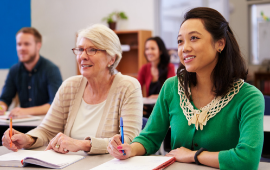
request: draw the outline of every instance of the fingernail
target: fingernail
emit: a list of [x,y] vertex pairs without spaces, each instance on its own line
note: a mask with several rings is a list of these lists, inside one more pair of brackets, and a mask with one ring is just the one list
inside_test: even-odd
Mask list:
[[117,149],[122,149],[122,146],[117,146]]

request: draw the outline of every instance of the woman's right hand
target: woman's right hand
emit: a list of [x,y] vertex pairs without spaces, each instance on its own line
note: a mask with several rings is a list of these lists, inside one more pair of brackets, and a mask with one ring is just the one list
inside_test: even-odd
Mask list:
[[4,115],[7,109],[5,105],[0,105],[0,115]]
[[[108,152],[113,156],[118,159],[126,159],[130,157],[131,157],[131,153],[132,147],[128,144],[126,143],[122,144],[121,141],[121,137],[118,133],[117,135],[113,136],[110,141],[107,148]],[[124,151],[125,153],[125,155],[121,152]]]
[[[27,148],[31,146],[34,142],[34,139],[29,136],[25,134],[15,130],[16,129],[12,129],[12,136],[10,139],[9,132],[10,134],[10,129],[7,129],[4,134],[2,138],[2,145],[9,149],[10,150],[15,151],[15,152],[22,148]],[[10,148],[10,144],[12,141],[12,145]]]

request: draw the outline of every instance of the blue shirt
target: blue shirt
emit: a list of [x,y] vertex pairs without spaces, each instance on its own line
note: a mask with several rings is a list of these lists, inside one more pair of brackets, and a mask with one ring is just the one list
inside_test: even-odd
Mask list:
[[20,105],[23,108],[38,106],[43,105],[47,103],[51,104],[54,98],[56,93],[62,82],[62,78],[58,67],[50,61],[40,56],[40,58],[35,66],[31,72],[27,71],[22,62],[13,65],[10,69],[1,94],[0,101],[4,102],[9,106],[17,92],[19,97]]

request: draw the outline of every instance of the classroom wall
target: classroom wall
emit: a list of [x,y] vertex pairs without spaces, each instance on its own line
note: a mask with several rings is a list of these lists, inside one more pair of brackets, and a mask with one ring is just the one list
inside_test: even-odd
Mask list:
[[128,17],[128,20],[120,22],[118,26],[118,30],[129,29],[135,30],[140,29],[154,30],[154,0],[113,0],[78,0],[74,1],[60,0],[32,0],[32,26],[38,29],[44,37],[43,44],[40,54],[48,58],[59,66],[63,79],[65,79],[76,74],[76,64],[75,55],[73,54],[71,49],[75,47],[75,37],[77,31],[92,24],[99,23],[107,24],[101,21],[103,17],[105,17],[110,13],[114,11],[124,11]]
[[260,65],[253,65],[250,63],[249,48],[250,48],[249,43],[249,38],[250,34],[249,29],[249,15],[248,6],[253,3],[270,3],[270,0],[253,1],[239,0],[230,0],[232,11],[230,14],[230,20],[229,24],[232,29],[239,44],[240,49],[244,57],[247,64],[249,70],[248,79],[252,80],[254,76],[254,72],[258,71],[259,70],[265,70],[266,68]]

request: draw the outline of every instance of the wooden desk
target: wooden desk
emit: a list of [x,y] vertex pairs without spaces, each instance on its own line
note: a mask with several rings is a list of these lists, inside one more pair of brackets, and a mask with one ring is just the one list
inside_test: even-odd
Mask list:
[[[108,161],[114,158],[110,154],[96,155],[86,155],[84,152],[80,151],[81,152],[73,153],[68,153],[71,154],[77,154],[86,156],[87,157],[63,169],[64,170],[72,170],[76,169],[83,170],[88,170]],[[181,163],[175,162],[175,163],[169,166],[166,170],[175,170],[179,169],[188,170],[209,170],[216,169],[210,167],[195,165],[197,164],[191,164]],[[258,170],[270,170],[270,163],[260,162]],[[35,167],[24,167],[23,170],[44,170],[49,168]],[[11,152],[4,147],[2,145],[0,148],[0,155],[2,155]],[[20,170],[20,168],[12,167],[0,167],[0,170]],[[41,147],[37,149],[34,150],[44,150],[45,148],[46,147]]]

